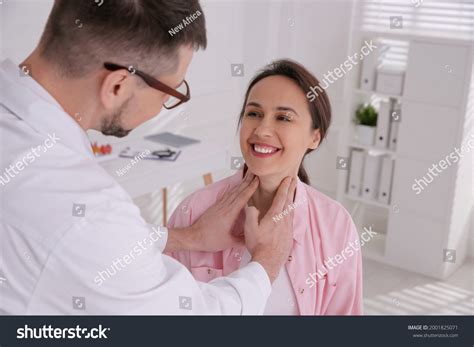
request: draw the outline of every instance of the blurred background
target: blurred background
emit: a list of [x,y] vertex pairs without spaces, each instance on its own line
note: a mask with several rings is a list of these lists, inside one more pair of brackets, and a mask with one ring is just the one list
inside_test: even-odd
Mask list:
[[[312,186],[342,203],[352,215],[360,234],[368,227],[378,233],[362,247],[364,263],[364,314],[474,314],[474,193],[473,180],[474,134],[474,1],[382,0],[334,0],[262,1],[219,0],[201,2],[207,23],[208,49],[196,53],[187,75],[192,93],[191,102],[171,111],[164,111],[157,117],[136,129],[125,139],[106,137],[94,131],[89,132],[91,143],[110,144],[115,150],[151,134],[166,132],[187,136],[202,141],[195,149],[185,147],[176,162],[160,166],[155,163],[141,162],[122,175],[115,174],[125,161],[115,156],[98,158],[104,167],[130,192],[146,220],[152,223],[163,224],[184,197],[207,184],[232,174],[243,165],[238,143],[237,120],[248,82],[259,69],[275,59],[290,58],[304,65],[322,81],[356,53],[372,41],[378,48],[337,77],[327,87],[333,111],[333,119],[326,142],[305,159]],[[10,58],[18,65],[37,44],[53,0],[0,0],[0,59]],[[440,161],[452,154],[459,159],[449,165],[441,165]],[[439,164],[442,172],[434,177],[429,171],[433,164]],[[79,19],[70,26],[88,25]]]

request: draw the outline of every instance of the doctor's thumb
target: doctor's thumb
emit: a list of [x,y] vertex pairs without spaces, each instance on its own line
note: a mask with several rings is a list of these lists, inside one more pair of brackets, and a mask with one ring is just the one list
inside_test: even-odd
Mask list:
[[258,218],[260,213],[258,209],[256,207],[252,206],[247,206],[245,209],[245,224],[253,226],[258,225]]

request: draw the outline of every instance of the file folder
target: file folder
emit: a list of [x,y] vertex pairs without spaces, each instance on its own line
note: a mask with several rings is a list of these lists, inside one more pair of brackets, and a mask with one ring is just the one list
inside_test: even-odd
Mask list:
[[[399,125],[401,121],[401,104],[398,102],[394,102],[393,104],[392,102],[392,107],[390,115],[390,128],[389,141],[388,148],[391,150],[395,151],[397,146],[397,141],[398,135]],[[394,113],[397,115],[396,119],[391,115]]]
[[352,149],[349,175],[348,194],[353,196],[360,197],[361,192],[362,178],[364,162],[364,158],[365,152],[361,150],[353,150]]
[[392,178],[393,174],[394,162],[393,158],[389,156],[382,157],[382,165],[380,179],[380,184],[378,194],[378,201],[385,204],[390,204],[391,194]]
[[365,157],[365,161],[363,178],[362,193],[362,197],[369,200],[376,200],[377,195],[379,186],[380,178],[380,173],[382,160],[382,153],[374,153],[368,152]]
[[391,106],[390,102],[385,101],[381,101],[380,104],[377,120],[376,133],[375,146],[379,148],[384,148],[384,149],[388,148],[389,133],[390,129],[391,113]]

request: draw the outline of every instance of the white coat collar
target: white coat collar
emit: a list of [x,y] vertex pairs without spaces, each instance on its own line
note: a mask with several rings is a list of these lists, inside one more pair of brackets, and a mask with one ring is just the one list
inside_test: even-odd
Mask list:
[[56,134],[61,139],[60,142],[79,153],[93,158],[90,142],[84,130],[70,117],[53,97],[38,83],[32,77],[23,75],[21,69],[9,59],[7,59],[0,63],[0,103],[17,117],[27,123],[34,129],[45,136]]

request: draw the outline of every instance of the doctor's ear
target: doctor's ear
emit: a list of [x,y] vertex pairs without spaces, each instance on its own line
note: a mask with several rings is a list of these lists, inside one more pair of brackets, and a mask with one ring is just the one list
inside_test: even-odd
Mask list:
[[130,98],[133,93],[134,89],[137,87],[132,75],[126,70],[124,69],[110,72],[109,71],[103,80],[99,92],[100,100],[103,105],[105,109],[113,109],[121,106],[124,102]]
[[311,141],[308,147],[310,149],[315,149],[318,147],[321,140],[320,129],[314,129],[316,130],[312,130],[311,139]]

